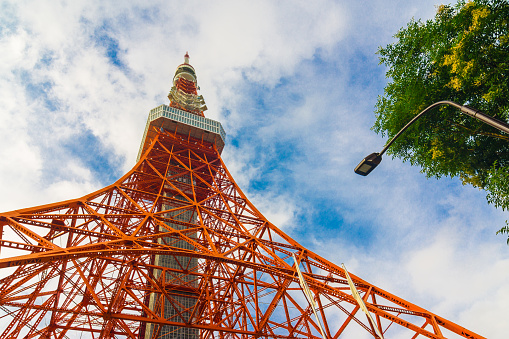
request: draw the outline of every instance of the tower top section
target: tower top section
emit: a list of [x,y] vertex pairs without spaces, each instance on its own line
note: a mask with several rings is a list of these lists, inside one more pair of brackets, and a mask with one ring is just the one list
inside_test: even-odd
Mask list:
[[184,57],[184,63],[178,66],[173,79],[172,87],[168,96],[170,100],[170,107],[172,107],[186,111],[197,115],[204,116],[203,111],[207,110],[203,97],[197,93],[198,88],[196,73],[194,67],[189,64],[189,55],[187,51]]
[[172,87],[168,96],[170,100],[170,105],[161,105],[151,110],[148,117],[143,137],[138,154],[138,161],[148,148],[151,142],[160,131],[164,130],[183,140],[208,148],[216,148],[219,155],[224,148],[226,135],[224,130],[220,122],[205,117],[203,111],[207,110],[203,97],[197,94],[198,87],[196,74],[193,66],[189,65],[189,55],[186,51],[184,58],[184,63],[179,65],[176,70],[173,80]]

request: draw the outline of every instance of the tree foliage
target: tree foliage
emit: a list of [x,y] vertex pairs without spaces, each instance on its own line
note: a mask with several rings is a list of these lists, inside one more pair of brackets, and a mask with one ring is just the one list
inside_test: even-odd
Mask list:
[[[432,103],[443,100],[449,100],[469,105],[503,121],[509,120],[509,3],[505,0],[475,0],[466,2],[461,0],[454,6],[439,6],[434,19],[424,22],[412,20],[395,35],[396,42],[378,50],[380,62],[387,66],[387,76],[390,80],[376,104],[376,120],[373,130],[391,138],[413,117]],[[463,114],[453,107],[443,106],[419,119],[390,149],[389,153],[422,167],[422,171],[429,177],[458,176],[464,184],[470,184],[488,191],[488,201],[498,207],[509,210],[509,136],[475,119]]]

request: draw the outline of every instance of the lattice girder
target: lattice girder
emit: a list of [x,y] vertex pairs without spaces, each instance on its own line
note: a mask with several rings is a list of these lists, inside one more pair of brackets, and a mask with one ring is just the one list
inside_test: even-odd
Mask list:
[[[0,338],[59,338],[86,335],[91,338],[144,338],[148,323],[155,324],[152,334],[155,338],[164,324],[198,329],[201,338],[321,338],[319,325],[300,287],[292,254],[296,257],[317,303],[319,317],[328,338],[337,338],[344,332],[362,330],[375,337],[375,331],[351,294],[343,269],[301,246],[265,218],[246,197],[234,181],[213,144],[158,130],[157,136],[134,168],[112,185],[78,199],[0,214],[0,226],[2,230],[0,272],[5,272],[0,280],[0,323],[6,324]],[[388,337],[402,333],[412,337],[444,338],[449,331],[466,338],[483,338],[478,335],[375,286],[355,276],[351,275],[369,310],[374,316],[378,329]],[[155,264],[156,256],[171,257],[176,264],[173,268]],[[193,301],[190,305],[182,304],[181,296]],[[156,307],[147,306],[151,298]],[[197,258],[185,262],[180,258]]]

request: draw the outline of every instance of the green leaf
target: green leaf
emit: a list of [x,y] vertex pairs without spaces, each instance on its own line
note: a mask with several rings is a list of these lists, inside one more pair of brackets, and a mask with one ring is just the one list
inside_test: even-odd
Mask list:
[[[424,22],[412,19],[407,25],[395,34],[396,42],[378,49],[380,63],[386,66],[388,82],[375,107],[376,120],[372,129],[383,136],[392,137],[419,112],[434,102],[448,100],[470,105],[500,120],[509,121],[509,3],[505,0],[460,1],[454,6],[439,6],[435,18]],[[494,128],[463,114],[455,108],[445,106],[429,113],[414,124],[391,146],[387,153],[421,167],[427,177],[459,177],[463,182],[486,190],[488,202],[504,210],[509,209],[509,136],[504,135]]]

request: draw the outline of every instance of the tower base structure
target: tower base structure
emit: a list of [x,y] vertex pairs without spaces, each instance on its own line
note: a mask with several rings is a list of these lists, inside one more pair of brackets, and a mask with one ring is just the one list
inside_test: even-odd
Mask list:
[[[376,332],[350,291],[344,269],[304,248],[267,220],[245,196],[227,170],[214,143],[170,132],[152,124],[153,139],[147,140],[146,150],[134,168],[112,185],[78,199],[0,214],[0,225],[2,229],[0,269],[0,306],[3,329],[0,338],[62,338],[69,337],[106,338],[144,338],[149,327],[189,328],[199,333],[200,338],[321,338],[318,322],[303,294],[292,255],[296,257],[305,280],[315,300],[319,318],[327,338],[338,338],[342,334],[363,331],[376,338]],[[453,334],[466,338],[483,337],[375,286],[352,274],[352,279],[381,333],[387,337],[409,337],[445,338]],[[166,267],[155,260],[159,256],[176,258],[181,267]],[[157,296],[166,309],[149,307],[151,296]],[[183,305],[179,298],[184,296],[194,302]],[[152,329],[150,337],[157,338],[159,334]],[[180,217],[187,214],[193,218]]]

